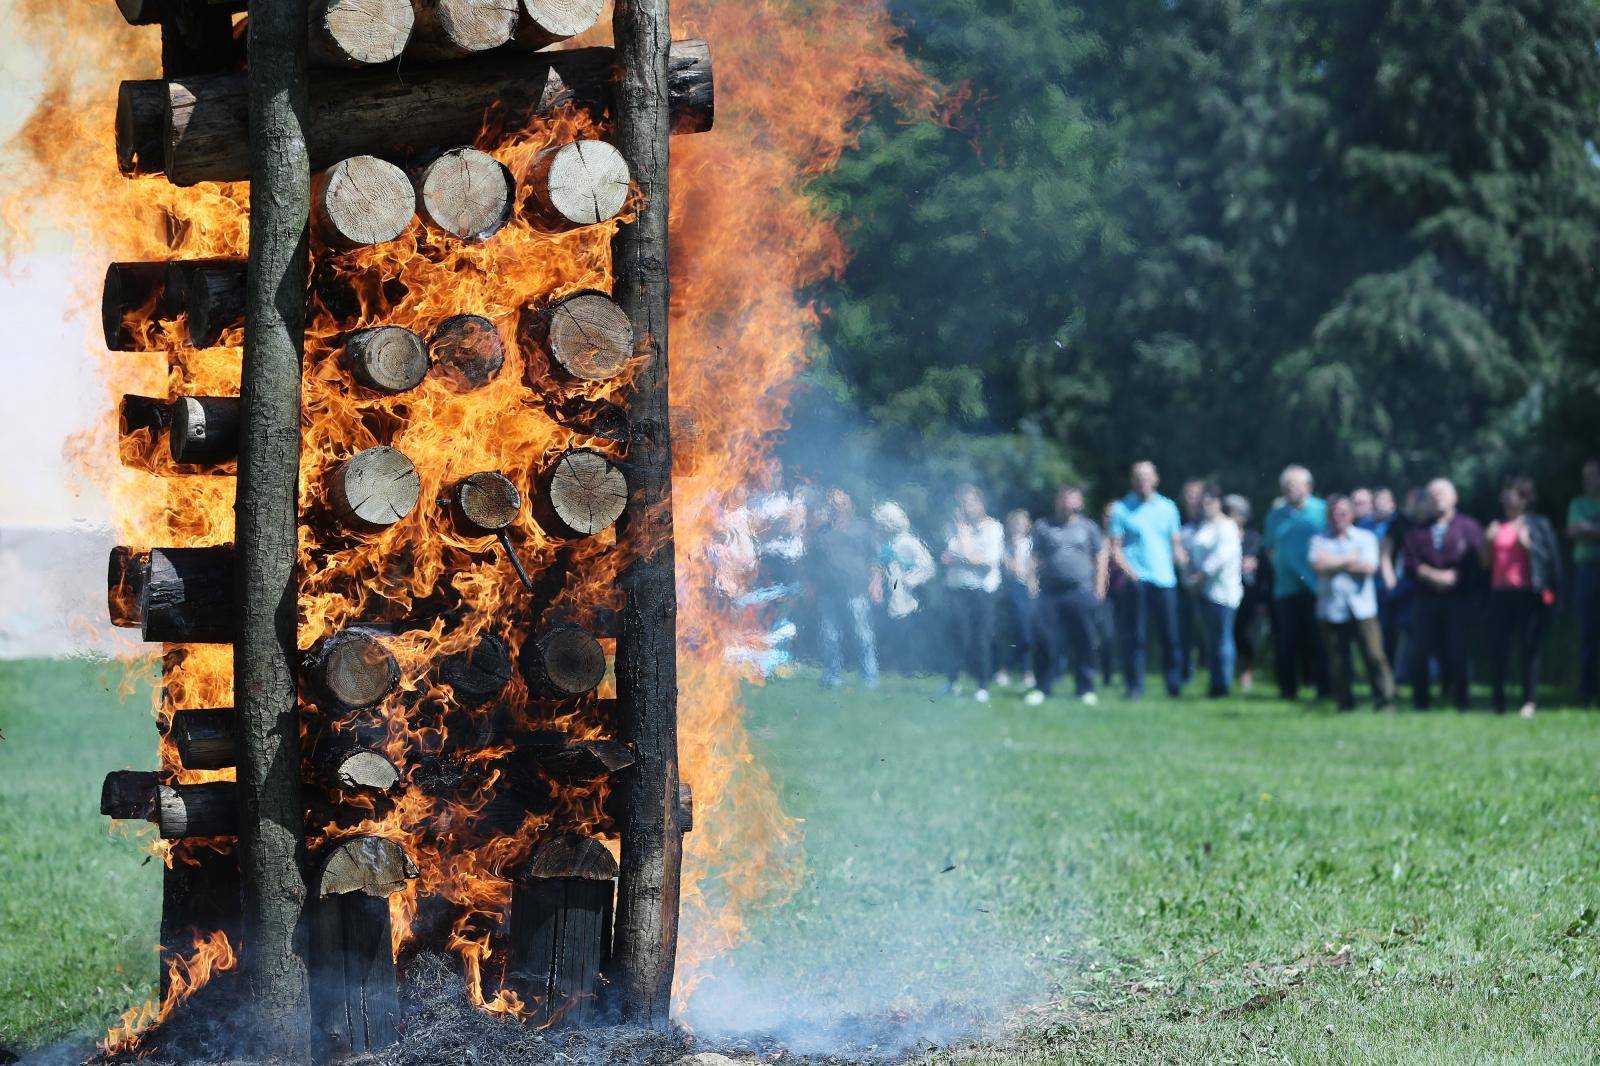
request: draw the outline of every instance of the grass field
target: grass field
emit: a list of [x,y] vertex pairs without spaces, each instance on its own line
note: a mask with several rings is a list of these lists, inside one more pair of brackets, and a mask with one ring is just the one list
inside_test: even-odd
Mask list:
[[[1593,1062],[1600,1043],[1600,849],[1600,716],[1556,711],[1529,722],[1480,714],[1341,715],[1264,698],[1027,706],[1005,693],[988,706],[935,698],[930,682],[890,681],[875,692],[833,694],[799,678],[751,693],[753,730],[781,779],[788,809],[806,821],[807,879],[790,905],[753,916],[750,941],[690,1005],[700,1028],[780,1029],[816,1047],[905,1039],[959,1044],[929,1053],[938,1062]],[[148,717],[97,693],[95,670],[4,665],[0,675],[0,1044],[27,1045],[100,1026],[150,988],[158,877],[132,841],[109,837],[94,802],[105,769],[142,764],[151,744]],[[959,1038],[966,1020],[987,1012],[1008,1018],[1003,1034],[977,1046]]]

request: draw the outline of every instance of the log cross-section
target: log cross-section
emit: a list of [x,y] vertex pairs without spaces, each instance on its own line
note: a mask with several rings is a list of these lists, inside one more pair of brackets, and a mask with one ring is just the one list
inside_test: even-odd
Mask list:
[[367,388],[387,394],[396,394],[414,388],[422,383],[429,369],[429,358],[426,344],[416,333],[403,327],[386,325],[354,331],[345,338],[343,349],[344,361],[356,381]]
[[598,453],[590,450],[578,449],[566,453],[553,464],[543,480],[544,491],[535,500],[535,513],[546,532],[556,536],[575,538],[591,536],[612,526],[622,514],[628,502],[628,483],[620,468]]
[[516,33],[516,43],[523,48],[538,49],[573,37],[586,31],[595,25],[604,9],[604,0],[521,0],[522,18]]
[[533,694],[553,699],[569,699],[593,691],[603,680],[606,668],[605,651],[596,638],[576,626],[558,626],[523,647],[523,672]]
[[544,150],[536,157],[529,179],[531,189],[528,211],[529,218],[544,229],[557,231],[590,225],[613,218],[625,204],[630,186],[628,165],[616,148],[602,141],[581,140]]
[[410,0],[311,0],[309,54],[310,60],[322,66],[352,68],[391,61],[399,57],[411,38],[414,22],[414,14]]
[[411,461],[397,449],[387,446],[378,446],[360,451],[338,466],[329,479],[328,498],[331,506],[347,523],[358,529],[381,529],[400,521],[410,514],[420,496],[420,478]]
[[319,680],[322,690],[341,707],[352,710],[377,705],[398,686],[400,679],[399,663],[375,634],[362,629],[352,627],[332,636],[318,649],[311,662],[312,673]]
[[443,152],[420,169],[415,180],[418,212],[428,224],[458,238],[485,241],[501,229],[510,218],[515,195],[515,182],[509,170],[491,155],[470,147],[459,147]]
[[409,226],[416,210],[415,192],[405,172],[393,164],[368,154],[343,159],[315,176],[311,192],[313,232],[332,249],[348,249],[384,243],[395,239]]
[[495,325],[486,318],[472,314],[459,314],[445,319],[435,329],[429,343],[434,373],[456,391],[465,392],[486,386],[501,370],[505,357],[504,343]]
[[[549,362],[549,369],[560,378],[578,381],[597,381],[610,379],[619,373],[633,354],[634,336],[628,316],[611,298],[602,293],[583,290],[544,306],[531,306],[525,309],[520,322],[519,336],[533,349],[544,352]],[[529,385],[538,389],[544,383],[532,379],[536,365],[531,359],[528,363]]]
[[427,60],[452,59],[495,48],[511,40],[519,15],[517,0],[412,0],[415,13],[415,29],[409,52],[415,58]]

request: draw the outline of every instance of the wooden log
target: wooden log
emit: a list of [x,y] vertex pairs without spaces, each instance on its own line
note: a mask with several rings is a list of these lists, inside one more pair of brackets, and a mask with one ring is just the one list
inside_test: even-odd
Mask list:
[[148,578],[150,559],[149,551],[118,545],[110,550],[108,559],[107,592],[108,614],[112,625],[121,628],[136,628],[141,625],[143,590]]
[[330,68],[354,68],[391,61],[398,58],[411,38],[414,24],[414,14],[410,0],[312,0],[309,24],[308,57],[310,62]]
[[414,466],[404,454],[390,446],[376,446],[357,453],[339,465],[329,477],[327,495],[330,505],[346,523],[358,529],[382,529],[405,518],[414,508],[420,493],[420,479]]
[[412,0],[415,14],[415,29],[408,53],[412,58],[428,61],[449,60],[499,47],[511,40],[520,14],[516,0]]
[[522,505],[522,495],[510,479],[493,470],[471,474],[458,483],[452,497],[457,516],[472,531],[481,533],[502,530],[516,520]]
[[159,776],[153,771],[115,771],[107,774],[103,782],[100,805],[101,814],[119,820],[153,820],[156,815],[157,790],[159,786]]
[[534,513],[547,533],[561,537],[587,537],[610,527],[622,513],[628,502],[628,483],[620,468],[596,452],[580,449],[565,452],[541,479],[543,490],[535,499]]
[[310,970],[311,1022],[319,1062],[342,1061],[382,1049],[398,1040],[400,1010],[388,896],[403,889],[407,879],[417,877],[417,869],[397,843],[374,837],[357,837],[332,844],[321,859],[310,923]]
[[600,1014],[600,975],[609,960],[616,862],[600,841],[574,834],[561,836],[542,846],[514,880],[508,947],[508,979],[529,1005],[534,1023],[584,1026],[596,1023]]
[[238,397],[187,396],[178,398],[172,402],[172,425],[169,439],[171,456],[175,462],[187,464],[214,464],[237,458],[238,452],[240,406]]
[[676,947],[683,838],[671,819],[678,783],[676,585],[671,485],[672,447],[669,411],[669,248],[668,233],[671,58],[667,0],[617,0],[613,21],[620,69],[616,141],[644,198],[637,219],[620,227],[612,245],[616,300],[628,312],[644,358],[628,404],[634,432],[629,445],[630,480],[634,490],[618,538],[634,555],[619,577],[624,601],[616,664],[621,738],[632,743],[638,759],[619,789],[624,811],[616,919],[617,983],[622,1021],[662,1028],[669,1024]]
[[525,202],[525,215],[540,228],[555,232],[591,225],[615,217],[626,202],[630,187],[629,167],[617,149],[601,140],[580,140],[544,150],[536,157],[529,176],[530,193]]
[[346,365],[357,382],[372,390],[388,394],[404,392],[421,384],[429,370],[429,354],[423,339],[411,330],[396,326],[378,326],[355,331],[345,338],[343,354]]
[[160,785],[157,791],[156,821],[162,839],[175,840],[199,837],[235,836],[239,829],[237,789],[233,782],[210,782],[201,784]]
[[232,5],[215,4],[207,0],[161,0],[161,53],[162,71],[167,77],[218,72],[240,68],[243,60],[243,41],[234,33]]
[[573,743],[540,759],[541,767],[551,779],[564,784],[570,784],[594,781],[619,772],[633,765],[634,755],[631,748],[625,743],[613,740],[587,740]]
[[500,230],[510,218],[515,197],[515,181],[509,170],[491,155],[470,147],[459,147],[445,151],[419,169],[415,177],[418,212],[425,222],[458,238],[479,241],[487,239]]
[[446,657],[439,665],[439,681],[451,686],[458,705],[467,708],[475,708],[487,703],[500,693],[510,681],[512,674],[512,664],[509,645],[495,633],[485,633],[471,650]]
[[141,332],[133,328],[132,321],[148,321],[149,325],[145,331],[151,344],[158,344],[166,335],[156,323],[163,318],[170,318],[173,312],[165,291],[166,264],[158,262],[127,262],[109,264],[102,290],[102,324],[106,346],[113,351],[135,351],[141,349]]
[[[611,49],[596,48],[528,54],[507,53],[481,57],[470,64],[445,64],[431,68],[330,73],[318,78],[312,88],[309,119],[305,132],[311,167],[319,169],[356,154],[398,159],[421,146],[476,143],[492,107],[506,130],[522,130],[536,117],[568,102],[598,119],[611,112],[614,102],[614,57]],[[163,170],[174,184],[249,179],[247,79],[238,73],[168,79],[160,134],[164,144]],[[692,133],[710,129],[713,117],[713,84],[710,51],[702,40],[675,43],[670,86],[675,132]],[[127,138],[144,144],[151,134],[147,126],[125,130]],[[119,154],[135,149],[119,146]]]
[[188,260],[176,260],[165,265],[164,299],[174,312],[183,312],[187,340],[195,347],[204,348],[218,345],[226,332],[244,324],[246,297],[246,260],[242,258],[219,257]]
[[594,637],[576,626],[558,626],[524,645],[522,664],[524,675],[533,694],[555,699],[566,699],[589,693],[598,686],[605,674],[606,660],[604,649]]
[[169,730],[169,735],[178,751],[183,767],[189,770],[217,770],[235,766],[237,757],[236,716],[232,707],[183,710],[174,713]]
[[226,643],[232,641],[236,632],[235,555],[232,546],[192,548],[154,548],[149,551],[149,564],[139,602],[139,616],[143,640],[176,643]]
[[118,413],[120,434],[126,436],[139,431],[145,431],[155,436],[167,431],[171,422],[173,411],[173,402],[165,399],[124,393],[119,402]]
[[312,230],[323,243],[334,249],[347,249],[384,243],[398,237],[408,228],[416,210],[415,192],[404,171],[395,165],[370,155],[358,155],[341,160],[316,175],[311,186]]
[[312,658],[310,666],[323,691],[340,706],[353,710],[372,706],[379,703],[399,686],[400,677],[398,663],[379,638],[368,630],[353,626],[327,639]]
[[439,324],[428,342],[434,371],[456,391],[470,391],[488,384],[504,365],[504,344],[493,323],[480,315],[464,314],[450,317]]
[[[173,0],[117,0],[117,5],[121,14],[130,25],[149,25],[156,24],[173,15],[178,8]],[[206,6],[230,13],[244,11],[246,6],[245,0],[205,0]]]
[[166,83],[160,79],[123,81],[119,88],[115,125],[115,144],[119,171],[126,176],[158,174],[164,170],[165,137],[164,130],[167,96]]
[[604,0],[521,0],[521,16],[515,35],[516,44],[521,48],[540,49],[578,35],[592,28],[598,21],[604,9]]
[[367,748],[351,747],[335,751],[324,758],[321,769],[324,778],[330,786],[348,792],[384,793],[390,791],[399,783],[400,773],[392,761],[381,752]]
[[[241,892],[238,857],[234,848],[218,849],[209,841],[192,845],[179,840],[172,845],[171,862],[163,871],[162,902],[160,925],[160,989],[163,999],[168,994],[172,963],[180,957],[192,956],[196,942],[221,931],[233,946],[241,943]],[[218,1015],[202,1013],[212,1010],[231,1010],[237,1005],[230,998],[236,990],[237,971],[213,972],[211,979],[188,999],[181,1015],[190,1019],[203,1018],[206,1026]]]
[[[634,337],[631,324],[625,312],[605,294],[593,291],[581,291],[545,305],[531,305],[524,309],[519,324],[519,338],[524,344],[524,350],[538,350],[546,356],[549,370],[560,379],[579,381],[597,381],[612,378],[623,369],[634,350]],[[539,388],[543,383],[532,379],[539,372],[535,360],[528,360],[528,370],[530,387]]]

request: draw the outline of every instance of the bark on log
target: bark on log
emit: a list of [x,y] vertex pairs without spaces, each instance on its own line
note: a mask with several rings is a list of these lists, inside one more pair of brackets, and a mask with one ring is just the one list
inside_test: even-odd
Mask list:
[[471,650],[447,657],[439,665],[439,680],[450,685],[455,694],[457,704],[465,708],[474,708],[486,704],[501,692],[511,679],[512,665],[509,647],[503,639],[492,633],[485,633]]
[[420,479],[414,466],[404,454],[388,445],[364,449],[343,462],[330,476],[327,491],[329,503],[345,522],[355,528],[373,530],[384,528],[407,517],[415,506],[420,493]]
[[112,625],[122,628],[136,628],[141,626],[143,591],[149,575],[150,552],[120,545],[110,549],[108,564],[108,614]]
[[158,79],[122,82],[119,88],[115,132],[115,142],[119,171],[126,176],[158,174],[164,170],[164,129],[167,95],[166,83]]
[[160,785],[158,789],[156,818],[161,839],[174,840],[201,837],[233,836],[239,832],[237,786],[232,782],[212,782],[201,784]]
[[518,47],[536,50],[581,34],[595,25],[604,9],[604,0],[521,0],[521,17],[515,36]]
[[556,699],[568,699],[590,692],[599,685],[605,674],[606,660],[604,649],[595,638],[583,630],[573,626],[560,626],[523,646],[523,672],[533,695]]
[[189,770],[216,770],[235,766],[237,757],[236,717],[233,707],[177,711],[173,716],[169,734],[179,754],[183,767]]
[[495,48],[508,42],[515,30],[520,12],[516,0],[412,0],[415,14],[415,29],[408,53],[410,57],[427,61],[449,60]]
[[565,452],[541,479],[543,491],[535,497],[534,512],[544,530],[552,536],[576,538],[590,536],[610,527],[623,512],[628,503],[629,486],[620,468],[596,452],[579,449]]
[[195,548],[154,548],[149,552],[149,564],[140,598],[139,615],[143,640],[177,643],[226,643],[235,639],[236,627],[235,552],[230,546]]
[[305,0],[272,0],[252,6],[249,23],[245,157],[252,176],[244,348],[241,366],[242,418],[236,506],[240,596],[234,671],[239,746],[238,787],[244,812],[238,835],[243,902],[241,978],[248,1007],[246,1057],[299,1062],[309,1057],[307,970],[302,935],[306,889],[298,723],[295,685],[297,520],[300,438],[300,387],[309,250],[310,169],[306,148],[308,121],[306,65],[308,14]]
[[669,40],[667,0],[618,0],[613,15],[621,80],[618,91],[617,143],[644,198],[638,218],[620,228],[613,244],[616,299],[628,313],[646,361],[636,376],[630,410],[633,427],[629,455],[634,493],[619,533],[623,543],[635,545],[635,559],[620,576],[624,603],[616,666],[621,723],[620,738],[632,744],[638,760],[626,778],[623,791],[622,858],[616,921],[617,976],[622,1021],[660,1027],[668,1025],[676,949],[682,840],[673,818],[678,782],[675,580],[671,496],[672,451],[668,404],[668,272]]
[[130,326],[130,320],[149,321],[145,331],[150,346],[159,346],[167,334],[156,324],[161,318],[171,318],[175,307],[166,298],[167,264],[159,262],[127,262],[109,264],[102,291],[102,324],[106,346],[113,351],[137,351],[144,347],[140,333]]
[[335,68],[354,68],[391,61],[398,58],[411,38],[414,24],[414,15],[410,0],[312,0],[308,44],[309,60],[318,65]]
[[408,329],[396,326],[378,326],[355,331],[346,337],[343,348],[345,363],[356,381],[367,388],[391,395],[406,391],[422,383],[429,368],[429,357],[426,345],[420,336]]
[[418,212],[427,224],[459,238],[477,241],[486,240],[500,230],[510,218],[515,195],[515,181],[509,170],[491,155],[470,147],[459,147],[445,151],[418,171],[415,181]]
[[616,863],[602,843],[591,837],[563,836],[539,848],[528,866],[515,879],[510,920],[508,974],[511,984],[530,1003],[534,1022],[586,1026],[599,1020],[600,975],[609,961]]
[[247,261],[239,258],[219,257],[190,260],[177,260],[166,264],[163,299],[175,312],[184,312],[187,339],[193,347],[204,348],[217,345],[227,331],[241,326],[245,321]]
[[429,345],[434,371],[457,392],[470,391],[488,384],[504,365],[504,344],[493,323],[481,316],[464,314],[450,317],[441,322],[430,339]]
[[536,158],[529,176],[530,193],[525,202],[525,214],[536,226],[549,231],[558,232],[610,220],[620,211],[627,200],[630,178],[627,164],[617,149],[603,141],[581,140],[543,150]]
[[347,748],[332,753],[323,760],[322,771],[324,778],[332,786],[345,792],[387,793],[399,783],[400,773],[391,760],[381,752],[365,748]]
[[[612,49],[596,48],[529,54],[503,53],[473,61],[405,71],[383,70],[325,74],[313,87],[307,138],[311,165],[319,169],[358,154],[399,158],[420,148],[475,142],[492,107],[506,130],[524,129],[533,117],[569,102],[599,119],[614,110],[614,55]],[[176,185],[249,179],[251,172],[247,149],[247,84],[244,75],[226,74],[168,80],[161,126],[164,172]],[[670,88],[675,133],[695,133],[712,128],[714,94],[710,51],[704,41],[690,40],[674,44]],[[132,141],[146,143],[152,132],[142,126],[124,131]]]
[[312,659],[312,671],[326,694],[344,708],[354,710],[372,706],[380,702],[399,686],[400,675],[399,666],[394,657],[376,636],[360,628],[352,628],[335,635],[327,640]]
[[107,774],[103,782],[100,804],[101,814],[119,820],[154,820],[156,813],[157,791],[160,777],[152,771],[115,771]]
[[397,843],[373,837],[360,837],[335,843],[322,860],[311,920],[310,971],[312,1023],[319,1061],[341,1061],[385,1048],[397,1040],[400,1009],[387,895],[404,889],[405,879],[417,876],[417,870]]
[[311,188],[313,233],[328,247],[341,250],[384,243],[400,236],[409,226],[416,211],[415,193],[404,171],[393,164],[369,155],[358,155],[341,160],[315,176]]
[[[524,351],[538,350],[546,356],[549,371],[561,379],[583,381],[607,380],[621,371],[634,351],[634,337],[631,324],[625,312],[606,294],[584,290],[546,305],[531,305],[523,310],[518,337],[524,341]],[[531,358],[527,364],[530,387],[538,388],[544,383],[533,379],[541,370]]]
[[171,456],[175,462],[186,464],[213,464],[235,459],[238,453],[240,404],[238,397],[184,396],[174,400],[172,406],[172,423],[169,440]]

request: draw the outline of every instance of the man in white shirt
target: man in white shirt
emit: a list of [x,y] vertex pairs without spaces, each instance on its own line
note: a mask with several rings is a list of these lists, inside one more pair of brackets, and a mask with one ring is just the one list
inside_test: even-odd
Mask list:
[[1001,580],[1001,564],[1004,551],[1004,530],[1000,522],[987,514],[983,497],[976,487],[966,483],[956,489],[953,516],[941,562],[945,565],[953,646],[945,693],[958,696],[960,673],[964,667],[976,681],[975,699],[982,704],[989,701],[987,686],[993,673],[996,596]]
[[1318,578],[1316,609],[1329,659],[1332,684],[1339,711],[1353,710],[1355,705],[1352,688],[1351,641],[1358,641],[1377,706],[1381,710],[1391,710],[1394,702],[1394,681],[1384,650],[1378,608],[1375,576],[1380,566],[1380,548],[1375,534],[1354,526],[1354,509],[1348,497],[1336,496],[1327,501],[1327,531],[1310,538],[1309,561]]

